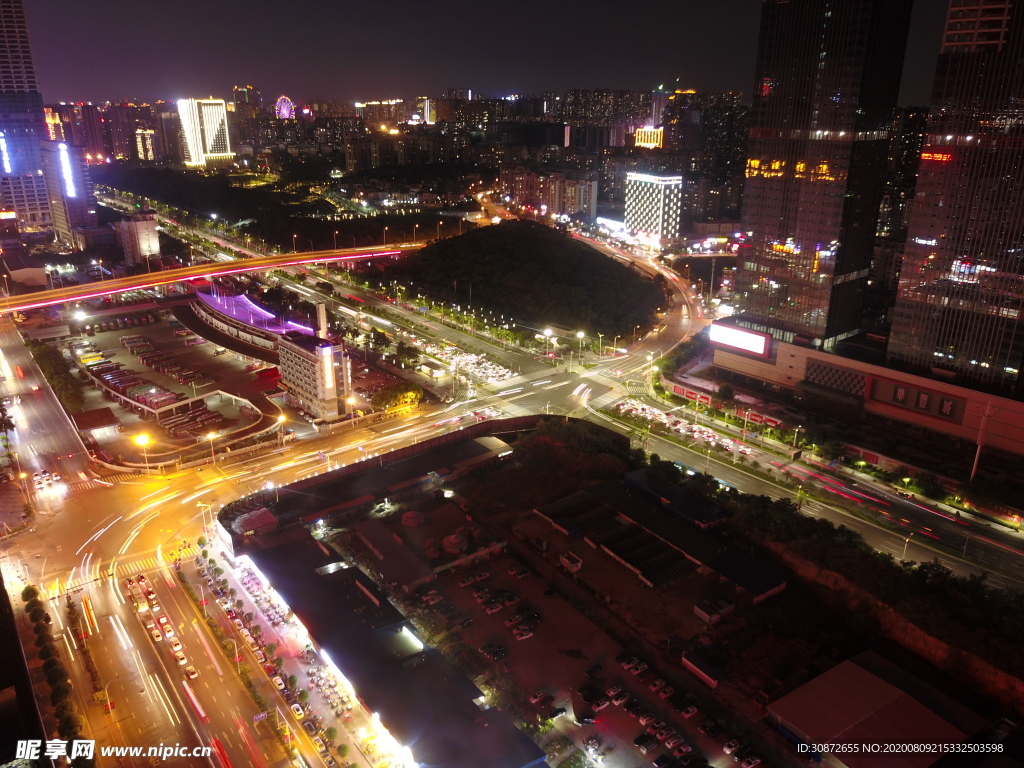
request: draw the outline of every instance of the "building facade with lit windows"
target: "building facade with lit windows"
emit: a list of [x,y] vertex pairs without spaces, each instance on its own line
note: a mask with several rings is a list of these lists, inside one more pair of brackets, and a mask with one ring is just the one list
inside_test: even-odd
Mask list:
[[148,265],[150,257],[160,257],[159,227],[155,214],[150,211],[140,211],[125,219],[114,224],[118,244],[122,248],[127,263],[133,265]]
[[825,348],[860,331],[882,187],[910,19],[911,0],[766,0],[762,4],[741,229],[749,233],[737,255],[737,284],[742,324],[790,340]]
[[625,210],[625,226],[640,242],[654,248],[660,248],[674,241],[679,237],[681,224],[683,176],[664,176],[633,172],[626,175]]
[[349,365],[342,346],[335,346],[328,340],[296,330],[282,334],[278,341],[279,366],[282,384],[287,390],[292,404],[317,419],[328,422],[336,420],[345,414],[345,401],[349,395]]
[[229,164],[233,159],[228,132],[227,110],[225,101],[221,99],[182,99],[177,102],[183,140],[182,145],[183,161],[186,166],[197,168],[203,168]]
[[17,211],[20,230],[26,232],[49,228],[51,223],[45,183],[43,179],[39,143],[47,137],[43,111],[43,100],[39,91],[31,51],[24,8],[22,0],[0,0],[0,200],[5,209]]
[[47,190],[54,232],[58,241],[65,246],[75,247],[74,229],[97,227],[96,201],[89,168],[84,147],[71,146],[62,141],[47,141],[41,143],[41,156],[43,175]]
[[935,80],[924,146],[921,152],[915,199],[912,203],[887,355],[892,364],[1019,397],[1024,367],[1024,146],[1022,95],[1024,91],[1024,8],[1007,0],[958,0],[950,4]]

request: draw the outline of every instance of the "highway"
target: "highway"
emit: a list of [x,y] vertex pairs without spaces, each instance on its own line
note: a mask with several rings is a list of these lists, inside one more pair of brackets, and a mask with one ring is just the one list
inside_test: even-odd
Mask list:
[[304,264],[334,261],[356,261],[387,257],[397,258],[422,248],[424,243],[407,243],[381,248],[376,247],[330,250],[265,256],[231,245],[232,250],[249,254],[248,258],[231,261],[200,264],[133,276],[115,278],[21,295],[14,295],[0,299],[0,314],[80,301],[138,289],[152,288],[188,280],[277,269]]

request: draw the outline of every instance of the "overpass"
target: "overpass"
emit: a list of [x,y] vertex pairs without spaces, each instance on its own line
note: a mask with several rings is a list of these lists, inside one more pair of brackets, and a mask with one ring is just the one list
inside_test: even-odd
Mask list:
[[[398,258],[421,249],[425,243],[405,243],[387,247],[355,248],[294,253],[266,256],[254,254],[248,258],[222,262],[213,262],[143,274],[7,297],[0,301],[0,314],[90,299],[134,290],[150,288],[191,280],[243,273],[258,272],[306,264],[340,261],[359,261],[385,257]],[[235,251],[243,250],[232,246]]]

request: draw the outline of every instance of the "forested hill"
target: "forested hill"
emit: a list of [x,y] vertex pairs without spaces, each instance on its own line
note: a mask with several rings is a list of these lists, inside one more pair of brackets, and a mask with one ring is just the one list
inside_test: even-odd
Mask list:
[[436,242],[392,266],[388,275],[404,283],[413,282],[415,292],[428,294],[436,300],[469,305],[472,291],[472,306],[516,319],[516,323],[540,328],[548,324],[607,335],[631,333],[636,326],[649,324],[663,300],[662,286],[628,266],[597,251],[588,244],[532,221],[514,221],[478,228],[466,234]]

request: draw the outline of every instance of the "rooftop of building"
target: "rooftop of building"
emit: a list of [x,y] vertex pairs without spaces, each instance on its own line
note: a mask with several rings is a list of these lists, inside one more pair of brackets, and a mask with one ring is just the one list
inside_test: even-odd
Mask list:
[[300,519],[310,523],[327,515],[382,499],[413,487],[425,485],[434,480],[440,480],[462,467],[511,450],[507,443],[495,437],[486,436],[422,449],[414,446],[353,464],[279,489],[272,498],[266,493],[258,494],[258,499],[247,497],[227,505],[219,513],[223,524],[234,530],[233,522],[257,506],[265,506],[281,525]]
[[[874,651],[867,651],[839,664],[769,705],[769,716],[781,726],[808,743],[958,743],[980,731],[987,723],[985,718],[928,682]],[[848,755],[837,755],[849,768],[870,768],[878,763],[877,755],[864,754]],[[926,766],[938,760],[940,754],[914,756],[905,763]]]
[[297,330],[289,330],[280,335],[282,339],[309,352],[316,352],[319,348],[326,347],[332,347],[331,342],[318,336]]
[[387,600],[370,579],[357,568],[344,566],[340,558],[297,526],[261,542],[248,556],[255,566],[274,587],[312,637],[354,687],[367,710],[378,714],[381,722],[400,744],[410,747],[417,764],[462,768],[523,768],[544,763],[544,752],[516,727],[510,717],[497,709],[482,709],[474,700],[482,696],[478,688],[456,671],[435,649],[422,649],[405,619]]

